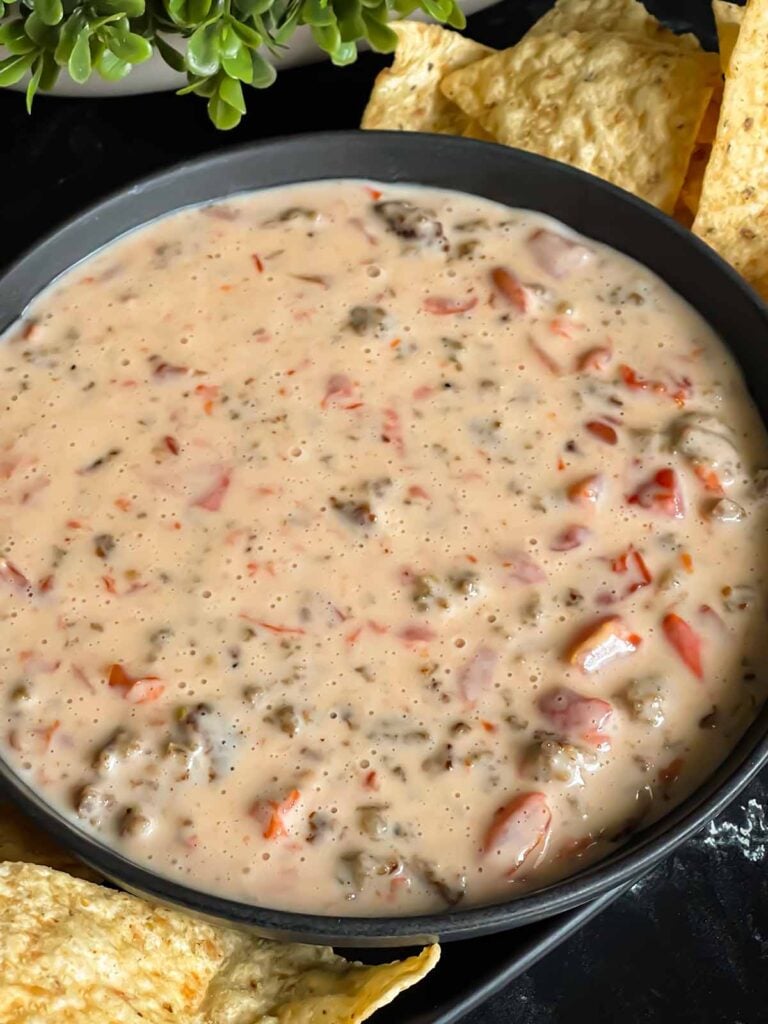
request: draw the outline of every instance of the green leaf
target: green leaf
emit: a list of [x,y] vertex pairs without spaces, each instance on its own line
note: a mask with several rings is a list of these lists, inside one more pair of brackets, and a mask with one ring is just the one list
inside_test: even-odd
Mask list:
[[131,19],[138,18],[142,16],[145,12],[145,0],[97,0],[93,5],[94,10],[100,15],[119,14]]
[[207,78],[201,78],[194,76],[190,76],[190,80],[188,84],[177,91],[176,95],[185,95],[190,93],[194,93],[207,98],[213,96],[217,88],[217,80],[215,75]]
[[219,28],[219,48],[221,57],[234,57],[242,47],[241,41],[230,24],[222,22]]
[[117,32],[109,31],[106,36],[109,48],[116,57],[131,64],[139,64],[149,59],[152,54],[152,47],[148,40],[137,34],[132,32],[121,34]]
[[169,16],[174,23],[182,27],[188,27],[193,24],[189,17],[187,0],[164,0],[165,6]]
[[6,12],[6,4],[1,1],[3,0],[0,0],[0,18],[3,18]]
[[211,14],[212,0],[187,0],[187,14],[190,24],[197,26],[209,19]]
[[375,18],[370,10],[364,10],[362,16],[365,23],[367,37],[374,49],[380,52],[391,52],[396,48],[398,41],[396,33],[387,25]]
[[34,70],[27,85],[26,92],[26,107],[28,114],[31,114],[34,97],[37,92],[39,87],[44,65],[44,57],[41,55],[37,60],[34,66]]
[[419,8],[419,0],[394,0],[392,7],[396,14],[403,18],[410,16],[413,12]]
[[301,14],[300,19],[302,23],[317,27],[326,27],[335,26],[336,22],[336,16],[333,8],[328,5],[324,0],[304,0],[301,7]]
[[337,50],[341,43],[341,39],[339,31],[335,25],[327,26],[317,26],[311,25],[311,32],[316,44],[327,53],[332,54]]
[[77,10],[67,18],[61,29],[58,44],[55,51],[55,59],[60,66],[66,66],[76,43],[82,30],[88,26],[84,15],[81,10]]
[[334,7],[341,37],[343,42],[353,42],[365,36],[365,25],[361,15],[361,6],[359,0],[336,0]]
[[88,80],[91,74],[90,31],[86,24],[78,34],[67,63],[67,68],[70,76],[76,83],[81,84]]
[[223,56],[221,61],[223,69],[230,78],[237,79],[247,84],[251,84],[253,80],[253,64],[250,51],[242,44],[235,57]]
[[448,25],[459,30],[466,28],[466,17],[464,12],[460,6],[454,0],[450,14],[445,20]]
[[252,56],[253,76],[251,84],[255,88],[260,89],[267,88],[273,84],[277,76],[275,68],[258,53],[253,51]]
[[262,15],[272,7],[274,0],[236,0],[235,4],[236,10],[246,16]]
[[263,41],[263,37],[254,29],[248,25],[234,20],[231,24],[232,29],[247,46],[252,49],[256,49],[262,45]]
[[34,41],[28,36],[22,19],[16,19],[0,25],[0,44],[5,46],[9,53],[15,55],[20,55],[34,51],[38,48]]
[[187,68],[194,74],[204,77],[214,74],[218,71],[220,62],[219,53],[218,26],[214,23],[209,23],[199,27],[191,36],[188,43],[185,61]]
[[40,92],[50,91],[54,86],[58,78],[60,70],[56,63],[53,54],[49,51],[43,52],[43,69],[39,87]]
[[283,45],[291,38],[299,21],[299,17],[301,8],[298,4],[291,13],[274,32],[272,37],[274,42],[278,45]]
[[92,33],[97,33],[106,25],[114,23],[121,18],[121,15],[114,13],[110,15],[106,15],[96,18],[89,18],[88,22]]
[[238,125],[241,119],[241,113],[223,100],[217,93],[209,99],[207,108],[209,116],[214,125],[221,130],[230,130]]
[[38,46],[52,50],[56,49],[60,36],[60,30],[54,27],[46,26],[34,11],[27,18],[25,22],[25,29],[26,33]]
[[240,82],[231,78],[226,77],[221,80],[218,91],[219,95],[223,101],[236,110],[241,114],[246,114],[246,107]]
[[421,6],[424,11],[437,21],[443,22],[450,16],[452,8],[452,0],[421,0]]
[[34,0],[34,8],[43,23],[50,26],[56,25],[62,20],[64,13],[61,0]]
[[154,38],[154,45],[167,65],[177,72],[183,72],[185,69],[184,57],[164,39],[159,35],[156,34]]
[[332,63],[337,66],[345,66],[355,62],[358,55],[356,43],[352,41],[346,41],[341,43],[337,50],[331,56]]
[[131,72],[132,64],[126,60],[122,59],[117,56],[109,49],[105,49],[96,63],[96,69],[102,78],[108,81],[119,81]]
[[20,81],[31,67],[35,59],[35,54],[25,54],[21,55],[12,55],[0,62],[0,87],[3,87],[15,84]]

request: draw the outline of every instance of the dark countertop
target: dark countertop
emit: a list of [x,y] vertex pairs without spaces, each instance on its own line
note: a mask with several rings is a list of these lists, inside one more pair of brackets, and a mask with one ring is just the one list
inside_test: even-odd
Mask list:
[[[601,1024],[764,1024],[768,1016],[768,782],[765,772],[718,823],[716,835],[696,838],[633,891],[623,897],[576,936],[466,1020],[468,1024]],[[282,73],[271,91],[249,95],[249,115],[235,132],[218,133],[209,125],[202,101],[165,94],[121,99],[78,101],[37,98],[33,118],[27,118],[19,94],[0,94],[0,117],[5,141],[0,176],[1,263],[5,263],[63,219],[123,184],[192,156],[255,139],[310,130],[356,127],[374,74],[387,61],[370,53],[349,69],[336,69],[324,64]],[[549,0],[507,0],[471,19],[470,35],[497,48],[511,44],[549,4]],[[713,32],[708,0],[648,0],[655,13],[674,12],[675,27],[697,29],[705,44],[712,46]]]

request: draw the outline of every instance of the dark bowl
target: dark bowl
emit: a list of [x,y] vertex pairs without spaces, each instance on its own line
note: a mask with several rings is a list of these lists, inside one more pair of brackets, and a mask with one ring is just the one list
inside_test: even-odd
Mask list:
[[[768,421],[768,310],[738,275],[689,232],[647,204],[598,179],[564,165],[512,149],[455,138],[397,133],[354,132],[294,137],[243,148],[195,161],[148,179],[100,203],[53,233],[14,265],[0,281],[0,330],[18,318],[30,301],[59,274],[127,231],[179,208],[254,189],[307,180],[350,177],[428,185],[472,193],[508,205],[541,211],[570,225],[575,230],[618,249],[650,268],[696,308],[728,345],[742,367],[750,391],[764,419]],[[283,912],[232,901],[177,884],[135,864],[85,834],[49,807],[0,760],[0,781],[11,798],[36,821],[90,865],[128,890],[214,918],[250,927],[267,937],[356,947],[403,945],[435,939],[454,940],[517,927],[569,910],[615,888],[652,867],[715,816],[734,798],[768,759],[768,708],[764,707],[731,753],[694,794],[658,822],[639,832],[607,858],[575,876],[506,903],[436,914],[386,918],[334,917]]]

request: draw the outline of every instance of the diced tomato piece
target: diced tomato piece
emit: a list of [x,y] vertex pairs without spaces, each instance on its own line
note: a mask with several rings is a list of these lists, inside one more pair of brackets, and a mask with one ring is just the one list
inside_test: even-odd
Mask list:
[[545,795],[540,792],[529,792],[517,796],[497,810],[485,835],[482,849],[485,856],[495,854],[504,857],[511,865],[508,874],[513,875],[533,853],[545,843],[551,826],[552,815]]
[[391,408],[385,408],[383,411],[383,425],[381,435],[381,440],[385,443],[391,443],[396,449],[401,456],[405,453],[405,445],[401,418],[397,411]]
[[670,468],[665,468],[656,472],[650,480],[640,486],[638,490],[627,498],[628,504],[636,504],[642,508],[652,510],[673,518],[683,518],[685,514],[685,507],[681,485],[676,472]]
[[502,566],[509,571],[509,575],[514,579],[522,583],[529,584],[544,583],[547,579],[547,575],[543,568],[532,558],[524,552],[512,552],[503,556]]
[[594,436],[603,442],[609,445],[615,445],[618,440],[618,436],[614,427],[609,424],[602,421],[590,421],[586,423],[586,429]]
[[530,296],[528,291],[515,275],[507,269],[502,267],[498,267],[491,271],[491,279],[496,290],[514,307],[520,312],[526,312],[530,305]]
[[428,297],[424,300],[423,307],[426,311],[434,315],[456,315],[464,313],[474,308],[478,302],[477,296],[470,296],[464,299],[453,299],[435,296],[433,297]]
[[587,263],[593,257],[593,252],[581,243],[567,238],[547,229],[537,229],[528,238],[527,242],[531,253],[538,266],[547,273],[558,279],[568,276]]
[[192,502],[192,505],[210,511],[218,511],[220,508],[231,482],[231,471],[222,469],[216,481],[209,490],[205,492]]
[[652,380],[640,377],[634,369],[625,364],[619,365],[619,372],[622,380],[625,385],[632,390],[636,390],[651,391],[658,394],[665,394],[668,390],[666,385],[660,381]]
[[581,372],[604,370],[609,364],[613,356],[612,349],[607,346],[597,346],[588,350],[580,355],[577,360],[577,369]]
[[558,731],[568,739],[585,742],[594,748],[608,744],[608,736],[601,731],[613,715],[613,706],[607,701],[597,698],[586,697],[566,687],[559,687],[539,699],[539,709]]
[[683,662],[698,679],[703,679],[703,670],[701,652],[702,643],[700,634],[685,620],[674,613],[667,613],[662,622],[662,626],[666,639],[672,645]]
[[626,592],[627,596],[650,584],[653,579],[652,575],[641,553],[631,545],[626,552],[611,561],[612,572],[619,574],[633,573],[636,578],[629,583]]
[[399,630],[397,636],[407,644],[409,645],[421,643],[427,643],[436,638],[437,634],[431,627],[423,625],[409,625]]
[[601,497],[604,487],[604,479],[602,474],[593,474],[582,479],[570,485],[567,490],[568,499],[574,503],[586,507],[594,506]]
[[123,691],[123,697],[131,703],[148,703],[157,699],[164,692],[165,686],[159,681],[159,677],[153,675],[141,676],[131,676],[121,664],[116,663],[109,666],[107,670],[107,681],[109,686]]
[[559,363],[531,337],[528,337],[528,344],[540,361],[553,375],[558,376],[562,373],[562,369]]
[[708,492],[720,496],[724,496],[725,492],[719,478],[714,470],[702,464],[697,464],[692,467],[695,474]]
[[463,699],[470,703],[474,703],[492,684],[494,672],[498,661],[498,653],[487,646],[480,646],[467,663],[463,666],[458,675],[458,683],[460,692]]
[[592,625],[578,637],[575,643],[567,652],[567,661],[589,674],[596,672],[617,659],[634,653],[642,640],[635,634],[631,633],[621,618],[617,616],[611,616]]
[[296,806],[300,799],[300,793],[298,789],[292,789],[282,801],[264,800],[255,801],[250,810],[250,815],[262,824],[264,829],[262,834],[265,839],[271,840],[288,835],[286,816]]
[[326,408],[329,403],[338,398],[351,398],[354,394],[354,385],[351,379],[347,375],[338,373],[330,376],[327,382],[325,394],[321,402],[321,407]]
[[0,578],[11,584],[19,590],[28,590],[30,586],[29,582],[25,576],[12,562],[7,559],[2,558],[0,561]]
[[592,535],[592,531],[585,526],[574,524],[566,527],[556,536],[550,545],[550,550],[560,552],[571,550],[579,547],[589,539]]

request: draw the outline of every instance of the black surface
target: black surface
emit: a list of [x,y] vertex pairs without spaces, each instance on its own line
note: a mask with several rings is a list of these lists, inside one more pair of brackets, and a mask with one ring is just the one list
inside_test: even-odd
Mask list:
[[[516,150],[443,136],[355,131],[294,136],[209,155],[133,185],[84,212],[39,243],[0,280],[0,328],[15,321],[37,293],[70,266],[127,231],[178,208],[258,188],[317,178],[355,177],[462,189],[511,206],[538,210],[625,252],[656,272],[705,316],[737,356],[758,405],[768,422],[768,366],[754,340],[768,338],[768,312],[740,277],[692,234],[635,197],[571,167]],[[582,904],[649,870],[731,800],[768,759],[768,711],[765,707],[725,761],[695,793],[648,828],[638,831],[606,858],[576,876],[498,906],[462,908],[449,913],[392,918],[324,917],[270,910],[209,895],[152,873],[85,833],[48,806],[0,759],[0,775],[22,807],[102,874],[139,894],[180,905],[207,916],[247,924],[266,937],[347,946],[377,946],[474,937],[538,921]]]
[[[467,1019],[467,1024],[529,1024],[590,1022],[760,1024],[768,1018],[768,835],[753,841],[750,861],[737,843],[714,851],[695,839],[656,872],[639,890],[623,897],[580,934]],[[322,65],[283,74],[271,92],[252,96],[249,117],[237,132],[219,136],[209,125],[198,100],[159,96],[85,102],[39,99],[33,119],[28,121],[19,96],[0,95],[3,158],[0,168],[0,262],[5,262],[64,218],[122,184],[187,157],[209,152],[228,144],[288,132],[352,127],[357,123],[373,73],[386,61],[370,54],[343,71]],[[506,1],[470,20],[470,34],[496,47],[511,44],[549,3]],[[649,5],[679,28],[695,27],[709,45],[713,40],[707,0],[669,0]],[[509,938],[453,946],[464,955],[450,961],[468,977],[481,977],[497,947],[504,954]],[[766,782],[755,782],[726,817],[743,825],[747,799],[768,805]]]

